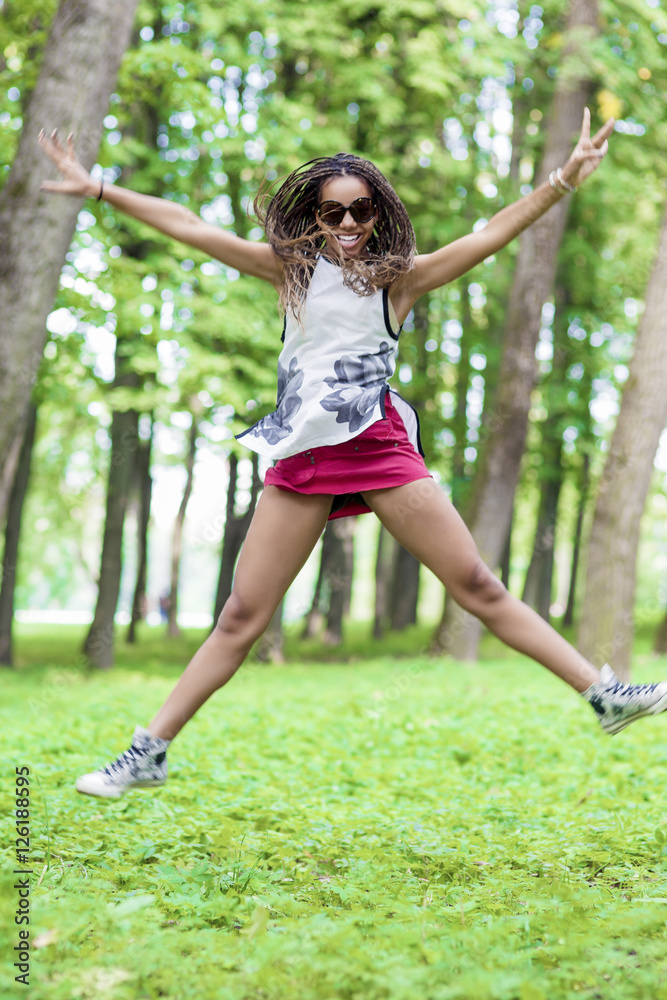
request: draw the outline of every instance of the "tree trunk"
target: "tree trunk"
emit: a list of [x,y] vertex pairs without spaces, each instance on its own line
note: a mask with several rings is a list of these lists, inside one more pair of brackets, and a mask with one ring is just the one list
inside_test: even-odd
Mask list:
[[[537,371],[535,353],[541,322],[542,307],[553,285],[558,250],[562,239],[570,198],[564,198],[522,233],[515,276],[509,300],[502,358],[493,409],[487,409],[480,439],[484,442],[466,519],[483,560],[494,570],[498,565],[510,522],[525,441],[531,394]],[[536,176],[536,186],[546,180],[550,170],[564,163],[571,152],[591,90],[591,84],[580,76],[588,64],[577,56],[596,34],[598,10],[596,0],[572,0],[566,30],[568,38],[551,113],[543,159]],[[482,624],[470,615],[457,615],[455,628],[443,618],[436,632],[433,645],[437,649],[445,647],[445,631],[451,644],[449,651],[462,660],[476,660]]]
[[[78,155],[87,170],[95,163],[111,92],[113,91],[121,58],[128,44],[137,0],[62,0],[54,17],[38,77],[24,114],[23,129],[16,157],[0,195],[0,315],[3,327],[0,342],[0,453],[0,482],[23,418],[45,344],[47,316],[52,307],[65,256],[83,200],[39,191],[42,180],[56,174],[37,144],[39,128],[58,128],[63,136],[73,131]],[[4,509],[7,497],[0,495],[0,514]]]
[[667,370],[667,338],[665,334],[665,316],[667,312],[667,210],[663,219],[659,249],[647,289],[645,310],[640,323],[617,422],[599,487],[589,545],[586,587],[578,643],[583,654],[597,666],[610,662],[620,678],[629,679],[634,625],[634,608],[637,552],[641,519],[653,469],[653,462],[661,434],[667,422],[667,394],[664,387]]
[[667,612],[665,612],[654,639],[653,652],[658,655],[667,655]]
[[34,403],[30,402],[14,480],[7,510],[2,582],[0,589],[0,665],[13,666],[12,630],[14,611],[14,598],[22,513],[29,480],[32,453],[35,437],[37,409]]
[[328,608],[326,628],[323,639],[326,644],[332,646],[340,645],[343,637],[343,619],[345,607],[349,605],[354,563],[354,533],[356,525],[356,518],[348,517],[331,520],[328,525],[332,541],[329,550],[329,557],[326,570],[326,590],[328,597]]
[[392,537],[382,524],[380,524],[377,547],[375,570],[375,604],[373,630],[373,638],[380,639],[384,635],[389,621],[389,584],[391,569],[391,554],[395,543]]
[[459,512],[465,508],[470,480],[466,475],[466,467],[465,450],[468,444],[468,405],[467,400],[472,370],[470,359],[470,343],[473,332],[473,323],[469,298],[469,280],[464,277],[459,284],[460,293],[462,332],[460,342],[461,353],[456,368],[455,410],[450,426],[454,436],[454,442],[452,464],[452,502]]
[[325,581],[326,559],[326,553],[331,540],[331,534],[327,533],[328,523],[323,535],[318,574],[310,607],[305,616],[301,638],[306,639],[314,637],[320,629],[323,619],[321,608],[323,587]]
[[514,511],[513,512],[500,560],[501,581],[505,587],[509,588],[509,583],[511,568],[511,549]]
[[[562,481],[561,459],[563,442],[562,437],[551,442],[543,441],[546,462],[538,512],[538,519],[535,533],[532,556],[526,575],[522,600],[539,613],[544,620],[549,621],[552,589],[557,513]],[[545,428],[545,433],[549,434],[549,429]]]
[[238,475],[238,459],[233,453],[229,458],[229,480],[227,494],[225,526],[220,569],[214,609],[214,624],[217,620],[232,590],[234,571],[237,559],[254,513],[261,485],[258,468],[258,455],[252,454],[252,479],[250,503],[245,513],[239,516],[234,513]]
[[334,527],[334,521],[328,521],[323,532],[319,568],[311,604],[304,621],[304,626],[301,637],[305,639],[314,637],[319,631],[329,612],[331,602],[330,585],[331,564],[335,559],[335,549],[338,544],[338,540]]
[[580,489],[580,494],[575,529],[567,604],[562,625],[567,627],[573,624],[581,547],[582,531],[589,486],[590,459],[588,453],[584,452]]
[[390,628],[399,631],[412,624],[416,624],[419,593],[419,578],[421,566],[420,562],[402,546],[396,543],[394,553],[390,603]]
[[133,598],[131,618],[126,641],[131,644],[136,643],[136,624],[145,619],[148,542],[148,531],[152,494],[152,481],[150,470],[152,439],[152,421],[151,423],[151,434],[146,440],[139,438],[137,448],[135,464],[137,478],[138,506],[137,529],[137,573]]
[[261,662],[276,664],[285,662],[283,624],[283,615],[284,601],[281,601],[264,633],[258,643],[256,654],[256,659]]
[[[138,431],[138,416],[136,410],[113,411],[111,429],[111,453],[107,492],[106,512],[97,600],[94,619],[82,649],[94,667],[107,668],[113,666],[115,629],[114,620],[119,595],[122,569],[122,547],[124,522],[132,483]],[[129,375],[121,378],[116,384],[135,384],[136,377]]]
[[179,581],[182,549],[182,540],[185,517],[193,486],[198,424],[193,414],[188,440],[188,448],[185,465],[186,471],[186,483],[175,521],[172,543],[170,584],[167,624],[167,634],[171,637],[178,637],[181,633],[177,622]]

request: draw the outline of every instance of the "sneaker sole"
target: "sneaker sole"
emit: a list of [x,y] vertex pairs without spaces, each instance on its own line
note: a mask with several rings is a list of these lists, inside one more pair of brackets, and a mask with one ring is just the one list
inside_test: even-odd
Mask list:
[[646,710],[635,714],[630,718],[605,725],[602,719],[600,724],[605,732],[610,735],[614,735],[635,721],[648,716],[660,714],[667,709],[667,695],[665,695],[657,704]]
[[80,787],[78,781],[75,786],[77,792],[94,797],[111,798],[119,798],[128,791],[134,788],[150,788],[159,787],[166,784],[166,779],[160,780],[135,782],[130,785],[124,786],[122,789],[108,788],[109,789]]

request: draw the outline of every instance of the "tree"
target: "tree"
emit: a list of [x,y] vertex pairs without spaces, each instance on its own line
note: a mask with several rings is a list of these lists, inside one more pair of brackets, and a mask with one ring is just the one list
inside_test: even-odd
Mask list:
[[145,437],[141,437],[141,424],[135,459],[135,482],[137,514],[137,567],[130,622],[127,635],[127,641],[130,645],[136,642],[137,624],[145,618],[148,557],[148,529],[150,518],[152,491],[152,479],[150,470],[153,428],[151,415],[145,414],[148,425],[148,431]]
[[[537,373],[535,354],[543,305],[549,295],[554,279],[558,252],[566,221],[569,199],[564,198],[522,233],[514,281],[508,304],[502,359],[496,396],[485,417],[485,445],[466,514],[466,520],[484,561],[494,569],[499,563],[510,526],[514,497],[524,450],[531,394]],[[535,179],[536,184],[543,184],[551,170],[564,162],[569,155],[591,92],[590,71],[584,55],[586,46],[597,31],[598,10],[596,0],[577,0],[571,4],[566,29],[566,42],[555,97],[551,111],[543,157]],[[456,608],[456,626],[444,614],[434,639],[434,645],[463,660],[476,660],[481,627],[478,621]]]
[[227,493],[224,533],[218,582],[214,606],[213,619],[215,623],[232,591],[234,571],[237,559],[255,509],[261,486],[259,476],[258,455],[252,454],[252,478],[249,501],[244,513],[237,513],[236,509],[238,482],[238,456],[233,452],[229,459],[229,477]]
[[30,404],[13,485],[8,504],[2,577],[2,584],[0,588],[0,664],[9,666],[13,664],[12,628],[14,612],[14,596],[23,505],[28,485],[37,419],[37,407],[32,401]]
[[[115,631],[114,621],[120,589],[122,565],[122,547],[125,518],[135,474],[135,457],[138,445],[138,413],[132,409],[122,409],[118,405],[113,411],[111,427],[111,445],[107,489],[106,511],[100,564],[98,593],[93,621],[84,643],[83,651],[93,666],[108,669],[113,664]],[[136,387],[138,380],[137,374],[128,369],[127,360],[133,337],[118,338],[116,348],[116,375],[113,388],[121,391],[128,387]]]
[[[47,316],[52,307],[64,258],[72,236],[81,200],[40,193],[40,185],[46,174],[46,161],[37,144],[37,135],[41,126],[75,132],[80,158],[88,170],[94,164],[102,133],[102,123],[117,76],[120,60],[128,44],[137,0],[121,0],[113,5],[101,0],[62,0],[54,17],[37,81],[25,111],[21,139],[11,170],[0,195],[0,315],[3,321],[0,342],[0,410],[4,416],[0,426],[0,478],[6,479],[6,466],[17,456],[30,394],[45,344]],[[7,496],[0,496],[0,510],[4,509]]]
[[185,464],[186,470],[186,480],[183,493],[174,524],[174,529],[172,543],[171,566],[167,629],[169,637],[176,637],[180,635],[180,630],[177,622],[178,606],[178,594],[182,549],[183,527],[193,485],[197,442],[198,424],[195,412],[193,412],[191,425],[188,436],[188,446]]
[[325,622],[324,641],[327,645],[334,646],[341,644],[343,635],[343,617],[349,608],[354,564],[354,536],[356,524],[353,517],[345,517],[329,520],[322,535],[319,570],[311,606],[305,617],[302,638],[308,638],[316,634],[321,623]]
[[647,287],[645,311],[641,320],[622,398],[621,407],[598,491],[589,546],[586,585],[578,642],[582,653],[598,666],[612,659],[615,672],[623,679],[629,678],[634,628],[634,607],[637,553],[640,524],[653,469],[653,462],[661,434],[667,422],[667,394],[664,389],[667,366],[667,338],[665,334],[665,317],[667,313],[667,210],[663,219],[658,252]]

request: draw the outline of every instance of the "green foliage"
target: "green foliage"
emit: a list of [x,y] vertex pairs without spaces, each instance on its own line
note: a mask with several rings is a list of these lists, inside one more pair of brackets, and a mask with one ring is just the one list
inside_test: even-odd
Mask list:
[[[310,158],[348,148],[372,159],[386,172],[411,212],[420,251],[430,252],[469,231],[532,184],[549,125],[548,112],[558,75],[570,72],[564,56],[565,0],[511,9],[471,0],[462,5],[395,0],[350,0],[326,6],[313,0],[151,3],[142,0],[105,123],[98,163],[122,185],[177,201],[211,221],[255,240],[261,236],[250,206],[262,181],[274,181]],[[273,290],[164,237],[104,205],[90,201],[82,211],[54,309],[59,311],[41,380],[40,454],[49,451],[56,425],[68,430],[59,461],[36,465],[30,489],[32,506],[53,509],[57,467],[66,484],[69,467],[87,453],[92,490],[99,485],[110,409],[116,405],[153,413],[158,443],[161,427],[173,428],[173,414],[198,408],[202,437],[241,451],[231,437],[271,409],[275,401],[274,361],[279,349],[280,323]],[[578,436],[560,472],[576,485],[582,451],[592,454],[594,475],[602,464],[611,419],[591,420],[591,405],[618,392],[639,315],[625,309],[628,298],[641,303],[653,259],[664,176],[667,17],[664,8],[606,0],[600,7],[600,33],[586,54],[594,83],[593,118],[620,117],[607,162],[574,200],[559,265],[559,284],[568,291],[566,314],[571,360],[560,399],[546,383],[538,389],[528,473],[542,453],[541,430],[556,406],[560,433],[574,427]],[[511,247],[476,268],[467,286],[442,289],[429,297],[423,323],[406,322],[401,345],[401,389],[420,409],[429,464],[463,497],[476,465],[481,409],[491,410],[516,247]],[[0,160],[7,177],[55,5],[52,0],[4,4],[0,21]],[[65,484],[62,515],[48,514],[63,540],[55,601],[81,576],[82,536],[76,521],[65,516],[71,493]],[[110,372],[99,365],[99,335],[121,340],[140,387],[109,392]],[[459,361],[462,353],[477,355],[477,369],[469,373]],[[171,464],[174,457],[155,445],[154,464]],[[457,417],[452,410],[457,391],[469,404]]]
[[[2,790],[5,817],[10,815],[10,766],[28,763],[32,772],[33,944],[30,1000],[246,997],[375,1000],[421,997],[442,1000],[540,1000],[665,998],[666,797],[658,778],[664,762],[659,719],[639,724],[613,740],[600,733],[588,706],[539,668],[511,657],[468,668],[418,657],[402,662],[387,658],[356,664],[298,664],[278,669],[249,666],[190,723],[169,751],[171,776],[164,790],[131,793],[116,803],[76,795],[74,776],[117,755],[137,721],[144,724],[172,686],[171,670],[138,668],[129,660],[113,675],[87,676],[71,664],[53,629],[48,660],[35,639],[21,643],[21,656],[53,664],[29,666],[7,677],[0,721],[13,751]],[[4,874],[2,916],[11,917],[12,882]],[[164,649],[147,647],[147,660],[164,657]],[[10,871],[9,832],[3,839]],[[3,972],[10,972],[5,943]]]

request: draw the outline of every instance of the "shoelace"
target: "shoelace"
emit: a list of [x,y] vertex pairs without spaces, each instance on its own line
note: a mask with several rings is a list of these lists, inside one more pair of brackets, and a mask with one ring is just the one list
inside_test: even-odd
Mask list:
[[613,684],[606,687],[605,691],[612,694],[618,693],[624,695],[636,694],[634,695],[653,693],[657,686],[657,683],[639,685],[627,684],[618,681]]
[[103,769],[110,777],[114,777],[114,772],[119,772],[125,767],[137,762],[138,757],[145,756],[146,751],[131,746],[128,750],[124,751],[116,760]]

